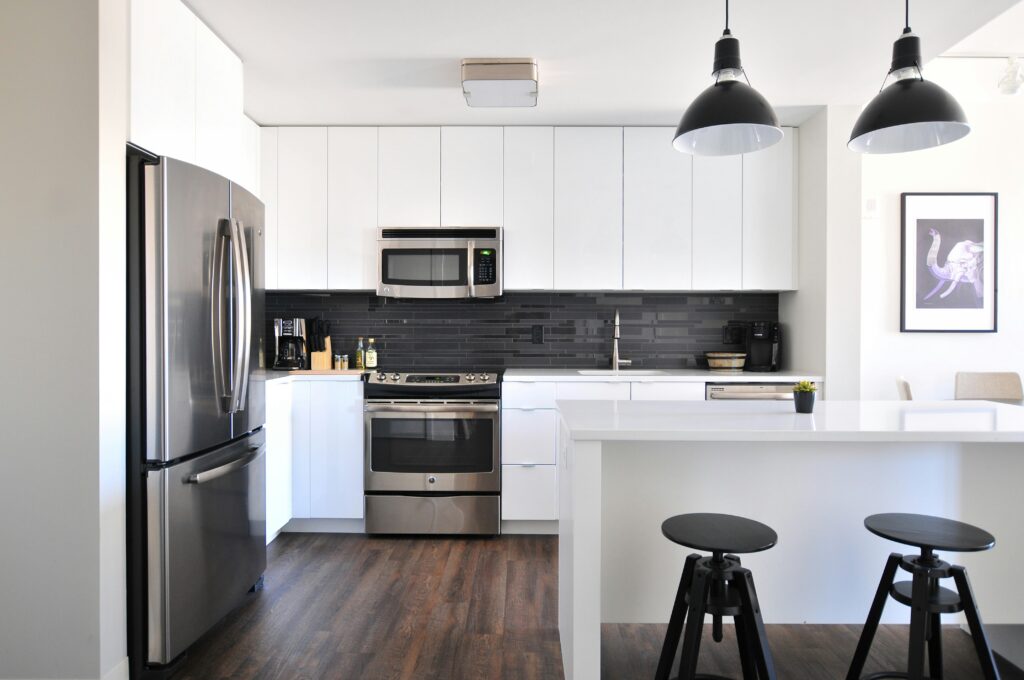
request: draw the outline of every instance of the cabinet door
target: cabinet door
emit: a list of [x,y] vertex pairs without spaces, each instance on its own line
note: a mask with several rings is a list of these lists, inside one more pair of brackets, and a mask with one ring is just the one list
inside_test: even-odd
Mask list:
[[506,464],[533,464],[552,465],[556,463],[557,412],[553,410],[527,410],[505,409],[502,412],[502,425],[501,454],[502,462]]
[[743,156],[693,156],[693,215],[692,234],[693,288],[697,290],[739,290],[742,286],[743,185]]
[[557,399],[562,400],[621,400],[625,401],[630,399],[630,384],[626,382],[572,382],[568,383],[557,383]]
[[633,382],[631,386],[631,400],[636,401],[656,400],[681,401],[705,401],[705,382]]
[[266,530],[268,542],[282,529],[292,517],[292,465],[292,413],[291,384],[286,379],[266,382],[266,517],[267,525]]
[[169,156],[192,163],[196,163],[196,34],[198,19],[180,0],[131,0],[130,123],[129,140],[157,154]]
[[501,226],[502,214],[503,137],[501,127],[466,126],[441,128],[441,226]]
[[793,128],[784,128],[785,136],[781,142],[759,152],[747,154],[743,157],[743,238],[742,244],[743,288],[758,290],[791,290],[797,288],[796,271],[797,224],[796,213],[796,164],[798,131]]
[[440,127],[381,127],[379,131],[378,170],[378,226],[440,226]]
[[311,383],[310,434],[310,516],[316,518],[363,518],[363,441],[362,384],[358,382],[315,381]]
[[623,187],[623,282],[626,289],[651,290],[685,290],[691,288],[692,156],[675,150],[671,144],[674,128],[624,128]]
[[327,129],[322,127],[283,127],[278,129],[278,229],[277,240],[278,262],[278,287],[282,289],[326,289],[327,282]]
[[503,520],[558,520],[557,466],[549,465],[522,466],[517,465],[502,465],[502,494],[501,503]]
[[554,283],[553,234],[553,176],[554,132],[552,127],[505,127],[504,132],[504,195],[503,199],[504,253],[504,288],[514,290],[551,290]]
[[602,127],[555,128],[554,201],[554,289],[563,290],[616,290],[622,288],[622,128]]
[[198,22],[196,36],[196,54],[195,143],[197,164],[241,183],[243,134],[241,116],[243,108],[243,72],[241,60],[202,22]]
[[260,197],[265,206],[265,288],[270,289],[279,288],[278,279],[278,128],[265,127],[260,129]]
[[311,432],[310,427],[311,405],[310,382],[297,381],[291,384],[292,390],[292,516],[296,518],[310,518],[310,462]]
[[328,288],[333,289],[368,290],[376,288],[377,274],[376,254],[377,212],[377,127],[338,127],[328,129]]
[[243,113],[238,112],[242,144],[239,164],[238,177],[235,181],[262,201],[260,159],[260,127]]

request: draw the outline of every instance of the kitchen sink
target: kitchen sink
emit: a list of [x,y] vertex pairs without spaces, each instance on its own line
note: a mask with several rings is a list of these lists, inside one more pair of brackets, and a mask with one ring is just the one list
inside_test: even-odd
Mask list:
[[651,376],[666,375],[666,372],[661,370],[645,370],[621,369],[617,372],[612,369],[594,369],[592,370],[578,370],[577,373],[584,376],[612,376],[616,375],[631,376]]

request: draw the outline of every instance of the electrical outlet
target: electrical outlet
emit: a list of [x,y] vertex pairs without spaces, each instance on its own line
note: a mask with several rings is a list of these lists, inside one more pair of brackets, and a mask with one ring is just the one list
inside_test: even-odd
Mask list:
[[543,344],[544,340],[543,325],[532,325],[532,344]]

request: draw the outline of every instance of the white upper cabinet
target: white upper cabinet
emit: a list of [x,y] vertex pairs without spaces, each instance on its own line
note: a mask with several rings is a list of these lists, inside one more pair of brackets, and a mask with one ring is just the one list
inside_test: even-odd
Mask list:
[[242,121],[243,99],[243,79],[242,62],[204,23],[198,22],[196,34],[196,86],[195,139],[197,164],[238,182],[243,173],[243,138]]
[[502,221],[503,167],[503,133],[501,127],[464,127],[441,127],[441,226],[500,226]]
[[378,225],[383,226],[440,226],[441,206],[441,160],[440,127],[381,127],[378,134]]
[[278,289],[327,289],[327,219],[328,205],[327,192],[328,160],[327,127],[283,127],[278,129],[278,227],[277,242],[278,264]]
[[196,163],[196,32],[199,21],[179,0],[131,0],[131,34],[130,81],[131,95],[129,140],[156,154],[170,156],[188,162]]
[[555,129],[554,168],[554,288],[560,290],[616,290],[622,288],[622,127],[560,127]]
[[625,289],[648,290],[686,290],[692,287],[691,258],[692,194],[692,156],[675,150],[671,144],[675,128],[624,128],[623,194],[623,284]]
[[552,127],[505,127],[504,132],[504,222],[504,288],[512,290],[552,290],[554,281],[553,242],[553,173],[554,135]]
[[260,197],[265,206],[265,285],[267,289],[278,289],[278,147],[279,129],[270,127],[260,128]]
[[798,144],[798,130],[784,127],[785,136],[781,142],[764,150],[743,156],[743,253],[742,260],[744,289],[765,290],[791,290],[797,288],[796,249],[797,244],[796,189],[796,159]]
[[693,156],[692,287],[697,290],[738,290],[742,288],[743,226],[743,156]]
[[262,200],[260,160],[261,141],[260,136],[260,127],[244,114],[239,114],[241,135],[242,141],[238,174],[233,180]]
[[327,129],[327,150],[328,284],[329,289],[375,289],[377,276],[376,260],[378,152],[378,129],[374,127],[338,127]]

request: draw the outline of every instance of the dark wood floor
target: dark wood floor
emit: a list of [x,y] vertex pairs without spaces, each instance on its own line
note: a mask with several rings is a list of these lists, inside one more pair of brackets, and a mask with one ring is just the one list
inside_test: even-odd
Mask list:
[[[265,588],[196,644],[173,680],[265,679],[410,680],[558,680],[562,678],[557,626],[557,540],[553,537],[506,536],[499,539],[387,539],[335,534],[285,534],[270,545]],[[768,635],[782,680],[842,680],[856,643],[859,626],[769,626]],[[652,679],[665,626],[608,624],[603,627],[603,680]],[[954,627],[945,634],[946,679],[952,680],[981,679],[969,638]],[[903,625],[881,628],[868,671],[904,667],[907,631]],[[700,671],[741,677],[729,628],[725,642],[715,645],[707,634],[701,656]]]

